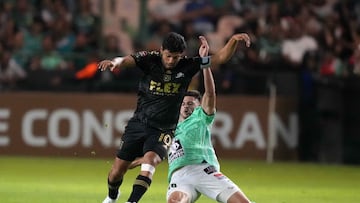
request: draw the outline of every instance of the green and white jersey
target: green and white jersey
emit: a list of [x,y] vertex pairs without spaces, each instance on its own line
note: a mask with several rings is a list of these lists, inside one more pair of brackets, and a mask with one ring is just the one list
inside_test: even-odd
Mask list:
[[202,163],[205,161],[209,164],[215,166],[218,171],[220,170],[219,163],[212,144],[210,130],[214,120],[215,114],[211,115],[206,114],[201,107],[197,107],[191,115],[186,119],[178,124],[175,132],[175,136],[168,152],[168,164],[169,162],[168,180],[170,180],[171,175],[175,170],[187,165],[198,164]]

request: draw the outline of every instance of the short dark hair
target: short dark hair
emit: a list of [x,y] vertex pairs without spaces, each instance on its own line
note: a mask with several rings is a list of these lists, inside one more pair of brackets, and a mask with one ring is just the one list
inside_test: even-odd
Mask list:
[[162,49],[164,50],[168,50],[172,53],[177,53],[177,52],[181,53],[185,51],[187,45],[183,36],[179,34],[174,32],[171,32],[167,34],[163,41],[162,45]]
[[185,94],[185,96],[191,96],[197,99],[201,102],[201,98],[202,96],[200,92],[196,90],[188,90]]

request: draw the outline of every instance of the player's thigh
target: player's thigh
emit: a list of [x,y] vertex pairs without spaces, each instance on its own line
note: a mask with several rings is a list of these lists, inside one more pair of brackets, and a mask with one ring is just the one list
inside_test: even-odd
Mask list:
[[147,132],[147,136],[145,141],[144,143],[143,152],[144,154],[150,151],[155,152],[163,161],[167,156],[167,151],[169,146],[170,146],[173,135],[173,131],[171,131],[167,132],[152,128],[148,128],[146,132]]
[[221,202],[232,203],[250,203],[250,201],[242,191],[238,191],[236,192],[229,197],[226,197],[225,193],[224,196],[225,197],[221,197],[222,194],[220,194],[219,199],[223,199],[222,200]]
[[232,195],[240,190],[237,185],[230,180],[230,179],[220,172],[216,171],[211,173],[207,173],[203,170],[202,177],[202,181],[197,185],[196,190],[214,200],[221,202],[227,202],[227,201]]
[[194,183],[198,182],[196,175],[193,172],[191,166],[187,166],[178,170],[173,173],[169,184],[167,194],[167,199],[169,203],[170,198],[178,199],[179,200],[183,200],[187,199],[188,201],[186,202],[194,202],[199,198],[200,194],[195,190]]
[[117,152],[117,157],[120,159],[128,161],[133,161],[135,158],[143,156],[144,137],[148,136],[147,135],[146,132],[146,128],[143,124],[139,122],[129,121],[128,125],[126,126],[125,131],[122,137],[121,138],[121,142],[119,148]]
[[176,184],[175,182],[171,182],[169,185],[167,193],[167,201],[170,202],[181,202],[192,203],[196,201],[200,196],[200,194],[195,190],[194,185],[185,183],[186,184],[179,182],[181,181],[176,181]]

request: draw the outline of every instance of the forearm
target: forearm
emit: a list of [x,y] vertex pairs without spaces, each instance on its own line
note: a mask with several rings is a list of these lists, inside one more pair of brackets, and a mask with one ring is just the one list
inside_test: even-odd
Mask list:
[[215,85],[212,73],[210,68],[205,68],[204,70],[203,68],[204,83],[204,87],[205,91],[203,97],[202,103],[202,107],[207,114],[210,115],[214,113],[215,112],[216,100],[216,94]]
[[238,45],[238,41],[236,39],[232,38],[230,38],[230,40],[225,44],[226,45],[211,57],[211,63],[214,65],[218,65],[226,63],[232,57],[236,50]]
[[246,47],[249,47],[251,43],[250,37],[245,33],[241,33],[237,34],[234,34],[225,45],[219,52],[212,56],[212,60],[211,61],[213,65],[218,65],[226,63],[232,57],[235,52],[237,48],[239,40],[240,41],[244,41],[246,45]]
[[128,56],[122,57],[114,57],[116,58],[112,59],[112,63],[113,63],[115,68],[119,68],[121,69],[135,66],[135,61],[133,57],[129,55]]
[[203,68],[204,82],[204,88],[205,92],[203,92],[210,96],[211,95],[215,95],[215,86],[213,76],[210,68],[205,68],[204,70]]
[[[205,90],[201,104],[202,107],[205,112],[209,115],[213,114],[215,110],[215,102],[216,98],[215,93],[215,86],[213,76],[210,67],[204,67],[202,68],[204,79],[204,84]],[[202,58],[208,55],[209,46],[206,40],[203,36],[199,37],[202,43],[199,50],[199,54]]]

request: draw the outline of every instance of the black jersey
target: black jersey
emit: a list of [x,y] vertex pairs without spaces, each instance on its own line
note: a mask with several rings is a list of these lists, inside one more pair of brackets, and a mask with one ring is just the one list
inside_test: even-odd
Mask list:
[[198,57],[188,58],[185,57],[180,60],[177,66],[170,70],[166,70],[162,63],[160,53],[155,51],[150,52],[142,51],[143,52],[138,52],[131,55],[135,60],[137,66],[144,72],[144,76],[140,80],[139,85],[137,105],[134,115],[132,119],[140,120],[142,122],[151,127],[164,130],[175,129],[177,124],[181,105],[183,98],[194,75],[200,70],[201,60],[203,58]]

